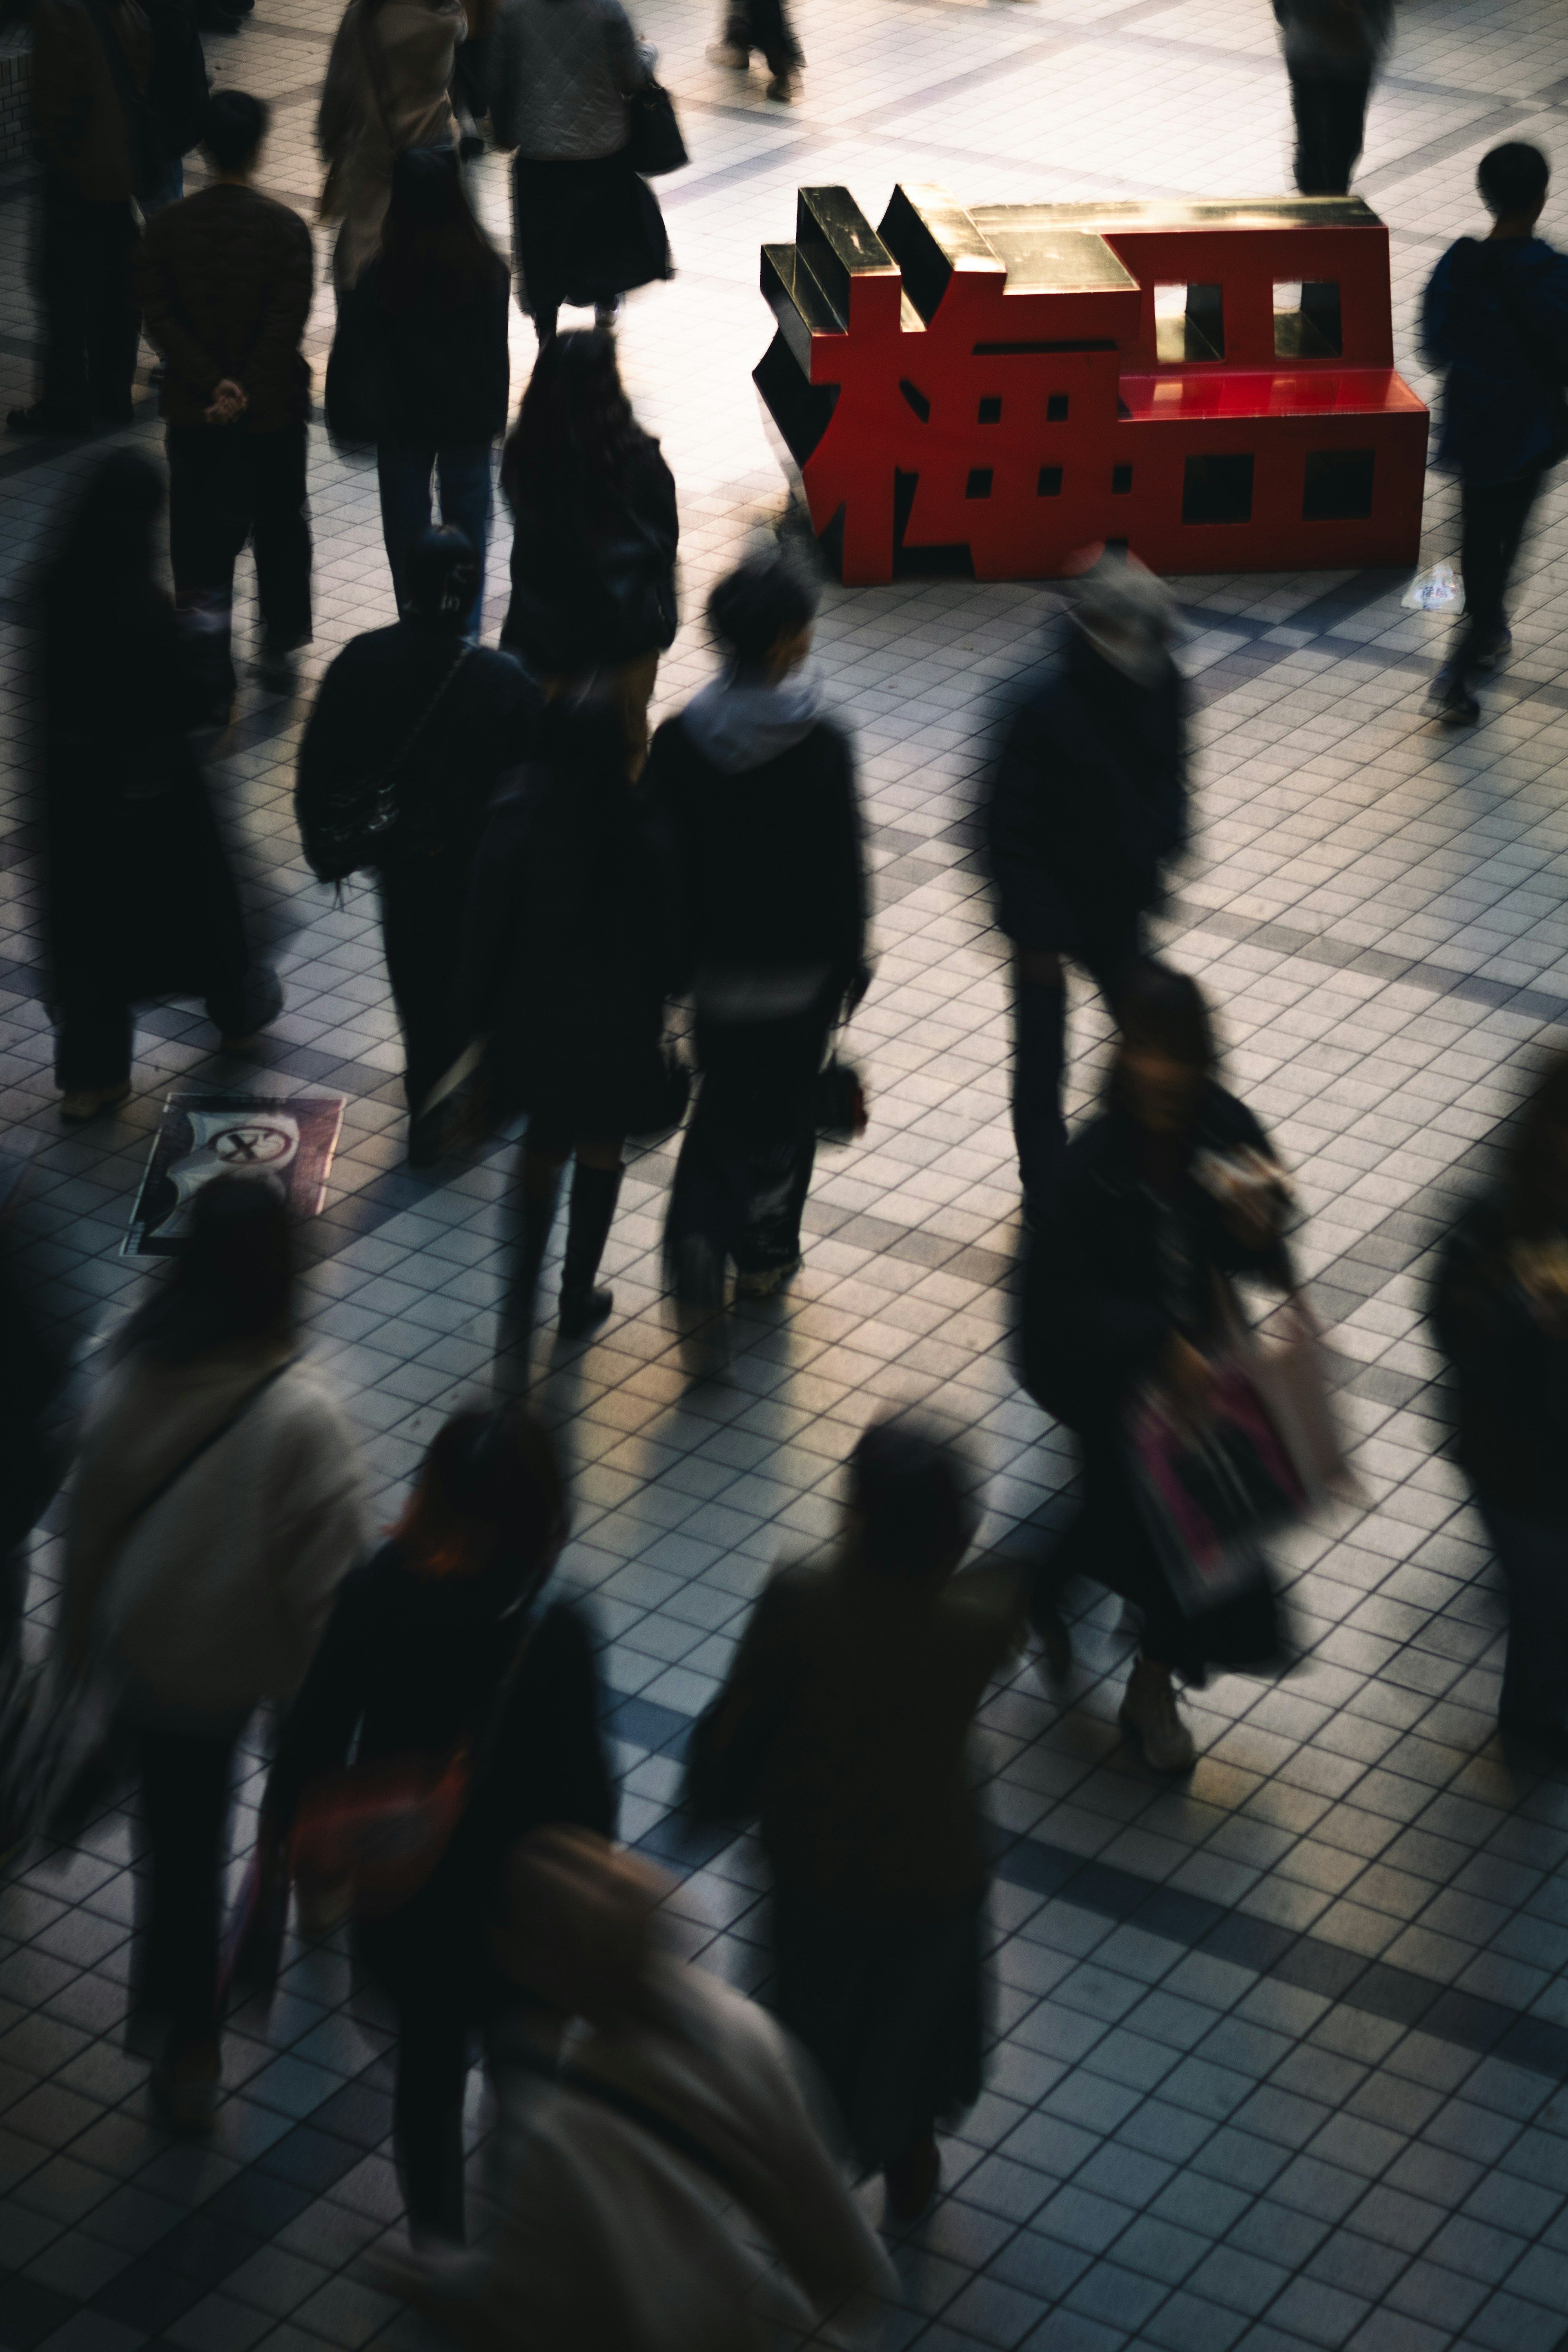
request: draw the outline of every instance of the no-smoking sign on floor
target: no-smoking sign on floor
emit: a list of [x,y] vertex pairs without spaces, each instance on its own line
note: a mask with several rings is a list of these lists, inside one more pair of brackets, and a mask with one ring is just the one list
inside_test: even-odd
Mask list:
[[303,1095],[282,1098],[248,1095],[202,1096],[176,1094],[167,1097],[121,1254],[157,1256],[177,1254],[184,1240],[191,1202],[204,1184],[226,1172],[264,1177],[276,1183],[297,1217],[319,1213],[342,1124],[345,1097],[341,1095]]

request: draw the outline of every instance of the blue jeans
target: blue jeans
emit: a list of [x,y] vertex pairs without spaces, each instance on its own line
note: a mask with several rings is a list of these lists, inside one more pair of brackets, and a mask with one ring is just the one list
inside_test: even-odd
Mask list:
[[482,623],[485,561],[492,507],[491,447],[489,442],[455,448],[416,447],[382,444],[377,446],[377,465],[384,536],[400,614],[405,607],[406,560],[415,541],[432,521],[432,475],[437,478],[442,523],[462,529],[473,545],[480,566],[478,593],[465,624],[465,635],[477,641]]

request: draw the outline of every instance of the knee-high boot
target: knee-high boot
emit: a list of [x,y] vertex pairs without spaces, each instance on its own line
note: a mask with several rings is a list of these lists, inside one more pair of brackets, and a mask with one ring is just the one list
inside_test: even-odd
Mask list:
[[609,1169],[585,1166],[580,1159],[574,1166],[570,1200],[569,1221],[560,1297],[559,1328],[563,1338],[581,1337],[608,1317],[613,1307],[613,1293],[593,1286],[614,1216],[624,1171],[620,1166]]
[[545,1189],[538,1192],[529,1190],[527,1171],[521,1186],[518,1229],[500,1318],[496,1362],[498,1381],[509,1387],[526,1386],[530,1344],[534,1321],[539,1278],[552,1227],[559,1190],[559,1171],[551,1169]]

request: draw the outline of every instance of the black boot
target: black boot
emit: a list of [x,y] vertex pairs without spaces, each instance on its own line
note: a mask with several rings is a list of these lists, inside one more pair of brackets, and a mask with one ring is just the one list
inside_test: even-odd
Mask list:
[[614,1305],[612,1292],[593,1286],[613,1220],[623,1175],[622,1168],[605,1169],[586,1166],[579,1159],[574,1170],[558,1322],[563,1338],[579,1339],[608,1317]]
[[497,1359],[498,1376],[504,1371],[511,1380],[526,1381],[530,1341],[533,1326],[539,1277],[553,1223],[558,1190],[558,1175],[552,1171],[547,1191],[535,1194],[523,1188],[516,1247],[501,1311]]

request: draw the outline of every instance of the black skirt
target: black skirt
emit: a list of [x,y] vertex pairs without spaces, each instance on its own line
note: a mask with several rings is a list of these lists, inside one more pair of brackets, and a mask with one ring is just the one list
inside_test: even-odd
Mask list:
[[514,252],[521,306],[534,315],[566,304],[578,307],[607,302],[626,290],[672,275],[665,225],[654,193],[632,167],[628,148],[603,158],[571,161],[541,161],[516,155],[512,168]]

